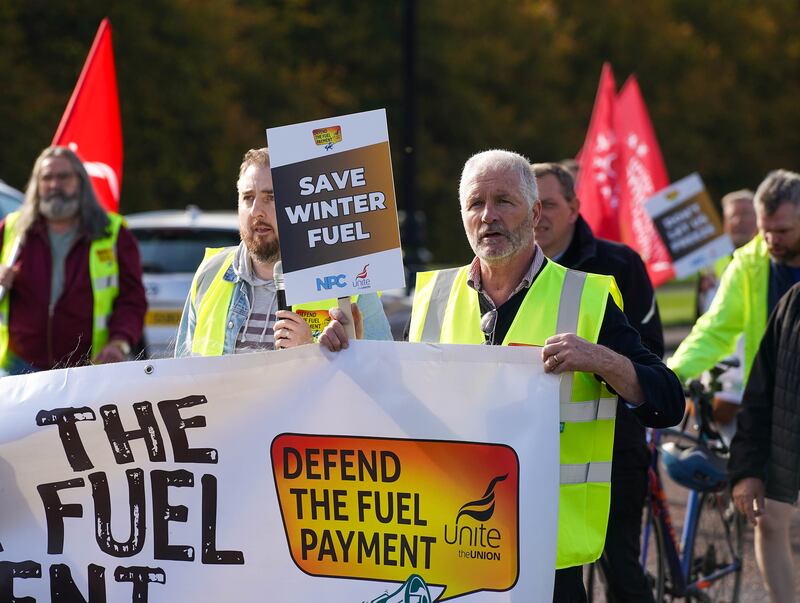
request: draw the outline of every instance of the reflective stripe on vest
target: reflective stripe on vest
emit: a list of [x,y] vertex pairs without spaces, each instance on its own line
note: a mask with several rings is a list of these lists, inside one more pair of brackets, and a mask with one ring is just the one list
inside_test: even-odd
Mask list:
[[580,484],[588,482],[596,483],[605,482],[610,482],[612,462],[595,462],[595,463],[571,465],[560,465],[560,480],[561,484]]
[[[93,295],[92,356],[98,355],[109,338],[107,324],[119,291],[119,269],[116,251],[116,244],[120,228],[123,223],[123,218],[117,214],[107,213],[109,220],[109,236],[91,242],[89,250],[89,276],[91,280]],[[6,216],[2,252],[0,252],[0,263],[8,265],[13,244],[17,236],[17,226],[20,215],[18,211]],[[0,303],[0,366],[6,366],[8,347],[9,294]]]
[[[560,420],[562,425],[560,464],[559,538],[557,556],[557,568],[570,567],[595,560],[603,550],[610,498],[610,471],[617,400],[593,376],[585,373],[567,373],[562,375],[559,391]],[[542,346],[547,338],[557,333],[572,332],[592,342],[597,341],[609,294],[616,300],[621,298],[612,277],[585,274],[548,262],[532,284],[503,342]],[[469,265],[458,269],[418,274],[409,337],[411,341],[481,344],[485,339],[479,327],[481,318],[478,295],[467,284]],[[559,312],[552,312],[557,299]]]
[[[230,306],[237,281],[225,280],[225,275],[232,264],[238,247],[226,248],[206,249],[205,256],[193,280],[190,296],[196,313],[196,322],[192,340],[192,354],[202,356],[215,356],[223,354],[227,329],[233,328],[234,323],[229,317]],[[331,320],[326,311],[339,303],[335,298],[291,306],[292,310],[300,315],[312,329],[312,335],[317,336]],[[356,296],[351,298],[353,302],[357,300]]]
[[110,236],[93,241],[90,245],[89,254],[89,268],[93,291],[93,304],[94,326],[92,337],[92,357],[97,356],[108,340],[109,334],[107,324],[113,310],[114,303],[119,294],[119,267],[116,250],[116,245],[120,228],[123,224],[123,218],[116,213],[108,213]]

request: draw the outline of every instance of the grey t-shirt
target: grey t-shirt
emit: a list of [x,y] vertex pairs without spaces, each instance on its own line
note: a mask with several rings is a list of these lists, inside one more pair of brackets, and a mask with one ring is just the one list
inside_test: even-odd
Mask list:
[[273,280],[262,280],[253,272],[252,261],[244,245],[240,245],[233,266],[234,270],[248,285],[247,293],[250,303],[250,312],[238,335],[235,347],[235,354],[274,349],[274,325],[276,321],[277,301],[276,288]]
[[63,290],[65,269],[65,259],[76,237],[77,229],[75,228],[62,233],[57,233],[49,229],[49,237],[52,260],[51,288],[50,295],[49,312],[53,313],[54,307]]

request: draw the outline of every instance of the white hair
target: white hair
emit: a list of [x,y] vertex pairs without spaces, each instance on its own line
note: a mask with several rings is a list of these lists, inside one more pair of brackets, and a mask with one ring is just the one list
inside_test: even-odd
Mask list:
[[740,201],[749,201],[751,205],[754,205],[754,192],[748,189],[742,189],[728,193],[722,197],[721,204],[724,210]]
[[459,185],[459,200],[463,204],[465,200],[467,183],[476,177],[492,172],[501,171],[508,171],[517,172],[523,197],[527,200],[530,208],[538,198],[538,189],[535,177],[531,169],[529,160],[525,157],[512,151],[497,149],[493,149],[478,153],[469,158],[463,168]]

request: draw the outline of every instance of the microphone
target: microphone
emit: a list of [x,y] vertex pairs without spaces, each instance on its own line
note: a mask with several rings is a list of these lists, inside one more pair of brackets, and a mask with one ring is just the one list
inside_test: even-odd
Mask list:
[[289,310],[290,308],[286,302],[285,284],[281,261],[277,261],[274,266],[273,271],[273,278],[276,288],[278,306],[278,310]]

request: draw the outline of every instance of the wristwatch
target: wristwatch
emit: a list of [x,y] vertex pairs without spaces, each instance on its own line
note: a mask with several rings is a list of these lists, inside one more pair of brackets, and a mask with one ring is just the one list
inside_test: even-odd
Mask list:
[[125,340],[121,339],[114,339],[109,341],[109,344],[112,345],[121,351],[123,355],[127,356],[130,355],[131,347],[129,343]]

